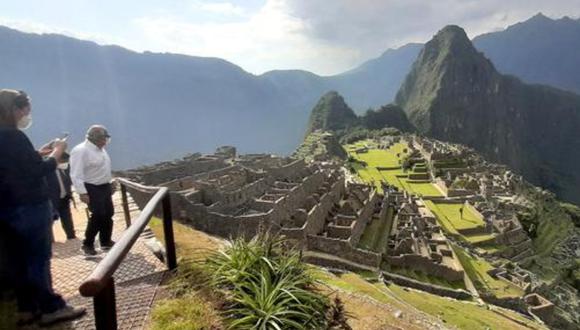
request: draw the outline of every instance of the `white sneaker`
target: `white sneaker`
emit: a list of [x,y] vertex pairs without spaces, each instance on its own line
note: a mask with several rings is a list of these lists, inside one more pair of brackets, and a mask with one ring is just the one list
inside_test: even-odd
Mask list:
[[42,314],[39,323],[41,325],[49,325],[57,322],[75,319],[85,314],[86,310],[84,307],[75,307],[68,305],[54,312],[46,314]]

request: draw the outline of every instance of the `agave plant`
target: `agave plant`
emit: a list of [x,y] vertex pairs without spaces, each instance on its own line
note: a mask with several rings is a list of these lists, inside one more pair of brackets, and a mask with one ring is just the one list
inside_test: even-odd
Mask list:
[[295,251],[287,251],[283,249],[284,241],[280,238],[262,234],[249,241],[241,239],[234,240],[228,248],[210,257],[206,264],[211,278],[210,282],[212,287],[226,291],[229,298],[230,304],[224,312],[230,321],[229,329],[326,329],[326,321],[325,314],[329,306],[328,298],[314,289],[314,279]]

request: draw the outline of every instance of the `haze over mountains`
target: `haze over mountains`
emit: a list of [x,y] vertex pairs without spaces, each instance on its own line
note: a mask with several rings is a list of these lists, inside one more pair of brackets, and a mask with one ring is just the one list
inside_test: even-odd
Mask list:
[[[256,76],[225,60],[168,54],[137,53],[114,46],[103,46],[62,36],[26,34],[6,28],[0,28],[0,86],[27,90],[33,99],[35,125],[29,132],[36,144],[57,136],[63,131],[71,131],[71,143],[81,140],[88,125],[99,122],[109,126],[114,138],[110,147],[116,168],[125,168],[178,156],[186,152],[207,152],[221,144],[235,144],[244,152],[261,152],[290,153],[302,139],[310,111],[321,95],[329,90],[337,90],[359,114],[371,107],[377,108],[391,102],[422,47],[418,44],[411,44],[395,50],[388,50],[383,55],[347,72],[335,76],[323,77],[304,71],[274,71]],[[490,56],[501,72],[522,76],[524,80],[550,83],[557,86],[580,91],[579,57],[580,21],[568,19],[553,20],[539,16],[500,32],[492,33],[474,39],[476,46]],[[558,61],[544,54],[556,54],[567,61]],[[533,60],[534,65],[519,65],[524,59]],[[511,38],[521,41],[515,48]]]

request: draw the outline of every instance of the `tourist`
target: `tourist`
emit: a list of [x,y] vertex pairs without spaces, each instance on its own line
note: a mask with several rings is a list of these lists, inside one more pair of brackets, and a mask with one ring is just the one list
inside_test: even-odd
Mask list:
[[53,291],[50,271],[52,220],[48,189],[45,178],[56,170],[57,164],[67,146],[65,141],[57,139],[44,146],[40,151],[36,151],[28,138],[21,130],[28,128],[31,123],[31,105],[28,96],[22,91],[4,89],[0,91],[0,163],[0,221],[11,237],[12,246],[10,247],[11,261],[16,282],[15,287],[20,323],[31,323],[40,317],[40,324],[49,324],[78,317],[85,313],[85,308],[77,308],[67,305],[61,296]]
[[115,244],[111,239],[112,234],[114,209],[112,199],[112,186],[111,161],[104,147],[110,142],[110,136],[106,128],[100,125],[93,125],[88,129],[85,141],[73,148],[70,159],[72,183],[82,202],[88,204],[91,215],[88,222],[82,247],[82,251],[88,256],[97,255],[94,245],[95,238],[98,233],[101,250],[108,250]]
[[47,176],[47,181],[53,207],[53,219],[60,219],[61,225],[69,241],[76,238],[74,226],[70,206],[72,195],[70,172],[68,162],[68,154],[64,153],[55,172]]

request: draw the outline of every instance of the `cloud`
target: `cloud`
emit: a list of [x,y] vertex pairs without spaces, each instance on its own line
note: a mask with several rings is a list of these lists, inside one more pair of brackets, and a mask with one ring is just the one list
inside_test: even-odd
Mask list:
[[[324,74],[338,73],[353,67],[365,60],[379,55],[388,48],[401,46],[409,42],[424,42],[431,38],[439,29],[448,24],[456,24],[464,27],[470,37],[504,28],[511,24],[526,19],[540,11],[557,18],[566,14],[579,15],[577,0],[561,0],[548,3],[542,0],[440,0],[436,1],[410,0],[267,0],[261,9],[252,13],[245,13],[245,19],[234,22],[193,22],[173,17],[143,17],[135,20],[135,24],[143,31],[149,40],[161,43],[168,50],[200,55],[221,57],[240,65],[249,71],[257,73],[272,69],[300,68]],[[242,14],[245,10],[229,2],[207,3],[197,2],[198,7],[208,11],[232,14]]]
[[330,3],[324,0],[287,0],[287,4],[291,11],[292,15],[303,21],[309,28],[309,34],[313,38],[352,47],[359,47],[366,53],[389,47],[398,46],[411,41],[426,41],[442,27],[449,24],[457,24],[465,28],[468,34],[473,37],[479,34],[504,28],[508,25],[526,19],[540,11],[546,14],[558,17],[567,14],[579,14],[578,0],[563,0],[546,2],[542,0],[442,0],[435,1],[415,0],[334,0]]
[[[168,51],[198,55],[220,57],[233,62],[254,73],[259,73],[274,69],[288,69],[303,68],[320,72],[335,70],[336,66],[344,66],[351,62],[353,57],[360,57],[357,49],[343,47],[337,44],[326,43],[310,38],[303,20],[292,16],[286,2],[282,0],[268,0],[265,5],[252,15],[241,21],[227,22],[192,22],[175,17],[142,17],[134,20],[133,24],[142,31],[149,43],[156,44],[156,49],[164,49]],[[326,59],[323,61],[313,61],[313,59]]]
[[192,6],[193,10],[199,10],[215,14],[223,15],[228,16],[244,16],[246,13],[245,9],[241,6],[235,5],[229,2],[205,2],[197,1]]
[[66,20],[48,19],[50,13],[39,15],[58,26],[47,26],[27,20],[12,20],[0,17],[0,23],[26,31],[59,33],[104,44],[114,43],[137,50],[147,50],[224,58],[254,73],[277,69],[304,69],[320,74],[334,74],[353,68],[364,61],[378,56],[387,49],[400,46],[410,42],[426,42],[444,25],[455,24],[463,26],[470,37],[501,29],[530,17],[539,12],[555,18],[569,15],[577,17],[580,13],[577,0],[436,0],[252,0],[180,0],[161,5],[142,2],[129,6],[136,10],[117,11],[123,15],[110,15],[110,7],[119,4],[105,0],[102,11],[83,11],[86,17],[75,24]]

